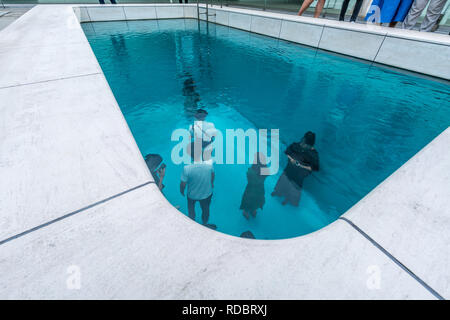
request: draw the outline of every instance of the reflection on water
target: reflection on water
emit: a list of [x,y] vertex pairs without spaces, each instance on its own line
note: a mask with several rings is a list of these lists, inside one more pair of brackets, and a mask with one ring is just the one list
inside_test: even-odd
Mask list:
[[[87,36],[143,155],[159,153],[167,164],[164,193],[172,204],[179,205],[182,212],[187,214],[187,200],[180,195],[179,187],[183,166],[171,163],[171,150],[174,144],[169,138],[175,128],[188,128],[192,121],[192,112],[200,107],[209,111],[208,119],[221,133],[230,128],[280,129],[280,169],[277,175],[267,177],[264,182],[264,205],[254,218],[247,219],[241,209],[242,199],[249,182],[248,173],[251,162],[244,165],[215,165],[215,181],[209,219],[220,231],[239,236],[249,230],[256,238],[276,239],[302,235],[318,229],[332,222],[441,132],[450,125],[449,83],[435,81],[340,56],[242,31],[212,24],[208,28],[194,20],[161,20],[96,23],[82,24]],[[282,205],[283,199],[270,196],[288,162],[283,152],[293,142],[299,142],[307,130],[316,133],[315,148],[320,152],[320,170],[313,172],[303,181],[300,206]]]

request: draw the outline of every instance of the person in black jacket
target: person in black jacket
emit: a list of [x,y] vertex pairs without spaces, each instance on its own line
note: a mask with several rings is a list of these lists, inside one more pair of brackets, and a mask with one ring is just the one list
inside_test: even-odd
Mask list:
[[289,203],[294,206],[298,206],[299,204],[304,179],[311,174],[312,171],[319,171],[319,158],[317,150],[314,148],[315,140],[315,134],[309,130],[301,140],[302,141],[293,143],[284,151],[288,158],[288,163],[282,174],[278,180],[273,192],[272,191],[272,196],[278,196],[284,198],[282,205]]
[[[354,7],[353,12],[350,19],[351,22],[355,22],[361,9],[361,8],[363,1],[364,0],[356,0],[356,3]],[[344,0],[342,6],[339,19],[340,21],[344,21],[345,19],[345,14],[347,10],[350,0]]]
[[246,219],[250,219],[250,214],[254,217],[256,217],[257,209],[261,209],[262,210],[265,203],[265,192],[264,183],[267,176],[262,174],[261,169],[267,167],[265,156],[261,153],[256,153],[254,162],[252,166],[248,169],[247,174],[247,180],[248,182],[241,200],[240,210],[243,210],[243,214]]

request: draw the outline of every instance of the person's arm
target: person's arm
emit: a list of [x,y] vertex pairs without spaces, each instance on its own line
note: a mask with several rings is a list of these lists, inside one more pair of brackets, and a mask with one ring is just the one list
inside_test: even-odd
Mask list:
[[195,139],[195,136],[194,129],[193,125],[190,125],[189,128],[189,132],[191,136],[191,139]]
[[311,166],[314,171],[319,171],[319,156],[317,151],[314,148],[312,149],[314,153],[313,161]]
[[287,155],[289,155],[290,147],[289,145],[289,147],[285,149],[284,153]]
[[297,165],[298,161],[294,159],[294,158],[289,155],[287,155],[288,159],[292,164]]
[[159,170],[159,177],[160,177],[158,185],[159,189],[162,190],[163,184],[163,180],[165,176],[165,170],[166,168],[164,167]]
[[215,135],[216,137],[218,131],[217,130],[215,127],[214,123],[209,123],[211,124],[211,128],[209,129],[209,133],[208,131],[210,137],[213,142],[215,138]]
[[301,167],[310,171],[312,171],[312,167],[310,166],[301,164],[300,162],[294,159],[290,156],[288,154],[288,158],[291,163],[297,166]]
[[184,191],[185,191],[186,183],[187,182],[181,181],[180,184],[180,193],[184,196],[185,196]]
[[307,170],[312,171],[312,167],[311,166],[303,165],[302,164],[298,162],[298,166],[299,166]]
[[180,193],[184,196],[185,196],[184,192],[186,187],[187,181],[187,176],[186,167],[184,167],[183,170],[183,172],[181,176],[180,189]]
[[212,171],[211,176],[211,183],[213,189],[214,187],[214,183],[215,175],[214,171]]
[[286,155],[290,155],[294,152],[292,152],[292,147],[294,143],[293,143],[289,145],[284,152]]
[[317,163],[314,165],[313,170],[315,171],[319,171],[319,162],[317,158]]

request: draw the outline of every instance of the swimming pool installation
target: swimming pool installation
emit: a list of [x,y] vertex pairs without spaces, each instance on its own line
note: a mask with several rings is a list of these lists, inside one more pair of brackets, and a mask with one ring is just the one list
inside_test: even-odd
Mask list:
[[[437,298],[347,222],[340,219],[311,234],[283,240],[248,240],[211,230],[192,221],[170,204],[153,183],[137,188],[152,179],[118,104],[78,21],[127,20],[141,18],[157,18],[183,17],[183,11],[174,5],[138,6],[37,6],[0,33],[3,60],[12,62],[2,66],[0,101],[5,119],[2,123],[2,187],[6,196],[2,202],[2,240],[29,229],[34,231],[2,245],[2,281],[4,298],[118,298],[249,299],[423,299]],[[448,128],[343,215],[442,296],[448,299],[448,219],[450,171],[450,128]],[[399,36],[393,29],[376,28],[386,35],[380,50],[376,46],[370,54],[386,57],[390,54],[388,64],[446,78],[448,67],[440,37],[411,31]],[[265,23],[261,17],[282,20],[280,39],[290,33],[297,43],[311,42],[311,33],[299,32],[312,24],[313,19],[239,9],[224,8],[216,17],[217,23],[238,27],[243,15],[251,15],[251,22],[240,28],[264,33]],[[336,24],[318,18],[315,47],[324,48],[333,34],[334,45],[345,44],[353,57],[366,52],[373,36],[348,23]],[[81,265],[83,290],[66,290],[67,266]],[[368,266],[382,266],[382,285],[378,291],[367,288]],[[134,190],[67,218],[65,214],[122,193],[130,188]],[[420,50],[433,51],[432,59],[423,59]],[[35,226],[45,224],[53,219],[59,221],[36,230]],[[193,17],[187,5],[183,7],[185,17]],[[33,60],[29,59],[29,47],[33,47]],[[342,53],[342,46],[330,50]],[[349,34],[361,36],[344,38]],[[318,42],[323,29],[322,41]]]
[[[201,107],[208,110],[209,118],[221,131],[229,128],[280,129],[280,172],[267,178],[265,184],[265,205],[254,219],[246,220],[238,208],[247,182],[246,175],[249,165],[215,165],[216,179],[211,208],[210,222],[217,225],[217,230],[237,236],[249,230],[259,239],[280,239],[307,234],[331,223],[448,126],[450,118],[448,98],[449,90],[448,84],[392,70],[290,43],[215,24],[198,23],[192,19],[86,23],[82,25],[140,149],[142,154],[159,153],[167,165],[164,194],[171,203],[186,213],[186,199],[180,195],[178,188],[182,167],[170,163],[170,152],[173,146],[169,136],[175,128],[187,128],[192,121],[186,116],[184,91],[186,81],[193,82]],[[311,130],[317,134],[316,146],[320,156],[321,170],[306,178],[299,207],[285,206],[270,194],[286,163],[282,152],[292,141],[298,141],[305,132]],[[197,221],[200,221],[200,211],[197,207]]]

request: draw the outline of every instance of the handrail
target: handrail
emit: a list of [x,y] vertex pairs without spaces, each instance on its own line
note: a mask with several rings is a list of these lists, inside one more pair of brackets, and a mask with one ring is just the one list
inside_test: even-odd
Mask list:
[[[209,10],[208,5],[211,6],[212,6],[212,0],[205,0],[205,6],[206,4],[205,10],[206,8],[205,12],[200,12],[199,1],[200,0],[197,0],[197,19],[200,20],[200,14],[206,14],[206,22],[209,22],[209,16],[214,16],[217,14],[209,14]],[[219,2],[220,4],[221,9],[222,7],[222,0],[220,0]]]

